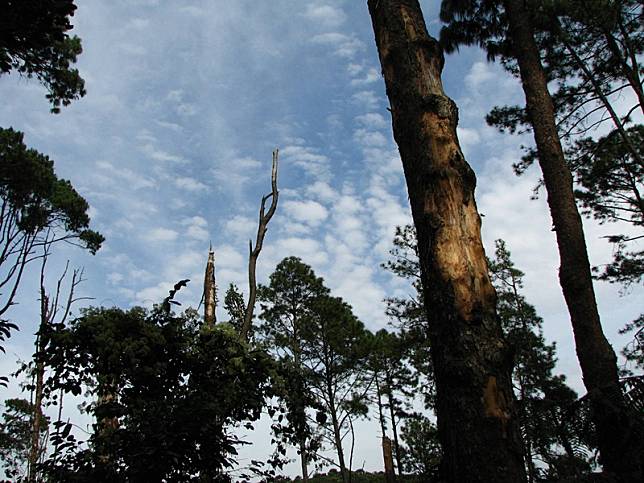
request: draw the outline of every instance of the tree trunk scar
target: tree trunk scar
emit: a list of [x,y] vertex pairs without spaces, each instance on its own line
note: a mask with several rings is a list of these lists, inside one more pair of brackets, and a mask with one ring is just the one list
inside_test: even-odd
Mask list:
[[497,380],[495,376],[488,376],[488,380],[485,387],[483,395],[483,399],[486,417],[492,417],[498,419],[501,423],[503,430],[503,434],[507,437],[506,429],[507,423],[511,417],[508,411],[508,408],[506,396],[497,388]]

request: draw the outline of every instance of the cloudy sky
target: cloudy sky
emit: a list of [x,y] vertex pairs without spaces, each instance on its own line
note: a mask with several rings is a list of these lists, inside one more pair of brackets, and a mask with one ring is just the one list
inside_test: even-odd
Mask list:
[[[411,220],[400,161],[391,133],[391,126],[366,1],[344,0],[82,0],[74,19],[74,33],[82,37],[84,52],[77,62],[87,86],[87,96],[52,116],[41,85],[12,75],[0,77],[0,125],[24,131],[26,143],[55,159],[57,174],[68,179],[91,204],[92,222],[108,241],[94,258],[67,247],[58,251],[51,275],[67,259],[86,270],[82,293],[95,298],[94,304],[129,306],[158,302],[176,280],[187,278],[194,280],[180,298],[186,304],[198,304],[209,241],[215,246],[219,287],[233,282],[245,289],[248,238],[254,236],[259,199],[269,190],[271,150],[280,147],[280,205],[270,226],[257,271],[262,282],[283,257],[297,255],[313,267],[335,293],[345,298],[372,331],[386,326],[383,297],[408,294],[410,288],[381,270],[396,226]],[[545,336],[559,345],[559,370],[568,375],[572,387],[583,392],[567,314],[557,279],[558,257],[545,199],[529,200],[539,175],[535,168],[519,179],[511,170],[529,139],[500,134],[485,125],[483,117],[494,105],[522,102],[519,84],[474,48],[447,57],[443,85],[460,107],[459,140],[478,177],[477,200],[483,215],[483,238],[490,255],[496,238],[505,238],[517,266],[526,272],[526,295],[545,320]],[[616,331],[640,312],[643,292],[640,288],[620,297],[618,287],[596,284],[605,332],[618,351],[626,341]],[[10,341],[0,367],[5,375],[17,358],[29,356],[35,328],[37,294],[33,280],[27,279],[12,316],[23,328]],[[593,265],[609,262],[612,248],[601,238],[622,228],[584,221]],[[380,467],[376,426],[369,426],[372,437],[358,443],[356,466]],[[438,34],[437,0],[421,1],[431,33]],[[266,434],[251,437],[265,445]]]

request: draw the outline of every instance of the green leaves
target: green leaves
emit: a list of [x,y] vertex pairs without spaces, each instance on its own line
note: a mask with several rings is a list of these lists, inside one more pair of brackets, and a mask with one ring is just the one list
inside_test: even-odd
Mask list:
[[48,90],[47,98],[51,104],[51,111],[58,114],[61,105],[68,105],[73,100],[85,95],[84,81],[80,76],[78,70],[70,68],[82,51],[80,38],[73,36],[69,36],[67,32],[73,28],[70,19],[76,9],[74,0],[58,0],[54,2],[47,0],[31,0],[25,1],[4,2],[0,18],[0,75],[14,70],[27,78],[36,77]]
[[[194,310],[178,316],[159,307],[151,311],[136,308],[126,311],[115,308],[88,308],[68,327],[57,327],[50,337],[51,342],[44,352],[45,363],[52,374],[47,388],[52,394],[59,390],[76,394],[86,386],[97,399],[86,408],[97,419],[87,449],[72,445],[65,446],[68,456],[62,458],[63,466],[51,467],[62,455],[53,454],[49,469],[57,472],[62,480],[77,474],[94,481],[99,478],[115,481],[191,481],[195,474],[215,476],[231,466],[239,440],[229,432],[232,426],[242,422],[248,428],[259,418],[266,399],[272,396],[271,381],[275,376],[273,361],[265,352],[252,348],[225,324],[207,332],[201,331]],[[61,441],[66,438],[61,429]]]

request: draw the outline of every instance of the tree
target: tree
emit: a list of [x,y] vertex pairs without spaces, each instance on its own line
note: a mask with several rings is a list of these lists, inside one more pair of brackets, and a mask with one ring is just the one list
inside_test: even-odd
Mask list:
[[15,71],[28,78],[35,77],[48,89],[47,99],[51,102],[51,111],[58,114],[61,105],[69,105],[71,101],[85,95],[84,81],[77,70],[71,67],[82,51],[81,42],[77,36],[69,36],[67,32],[72,29],[71,19],[76,9],[74,0],[58,0],[54,2],[47,0],[1,0],[0,5],[0,75]]
[[400,297],[390,297],[385,300],[387,305],[386,314],[393,320],[395,325],[400,332],[400,337],[404,340],[403,344],[408,348],[409,361],[416,373],[415,377],[423,382],[418,381],[419,390],[424,397],[426,409],[434,409],[436,398],[435,381],[430,352],[430,346],[427,316],[425,309],[421,278],[420,263],[418,257],[418,246],[416,232],[413,225],[396,226],[393,242],[393,248],[389,251],[391,258],[381,265],[384,269],[403,279],[410,281],[413,293],[404,298]]
[[[576,191],[576,196],[586,211],[601,222],[625,222],[644,230],[644,166],[636,161],[615,131],[609,134],[597,140],[586,138],[579,140],[575,143],[575,173],[579,187]],[[644,251],[628,251],[628,244],[644,237],[642,233],[634,236],[614,235],[608,238],[617,246],[613,262],[607,265],[598,275],[598,279],[627,285],[640,283],[644,274]],[[638,152],[644,156],[644,125],[636,125],[626,131],[638,148]]]
[[[637,59],[644,50],[643,10],[640,1],[622,1],[583,2],[575,1],[549,3],[537,13],[543,17],[535,40],[538,42],[544,68],[550,84],[555,89],[552,93],[559,135],[565,147],[566,158],[580,188],[575,193],[588,216],[592,215],[602,222],[623,221],[642,228],[642,207],[641,196],[644,161],[642,150],[642,125],[632,125],[632,113],[644,109],[641,102],[644,98]],[[627,245],[640,238],[616,235],[609,238],[616,246],[615,261],[607,267],[600,276],[603,280],[626,282],[638,279],[637,267],[643,264],[641,252],[626,252]],[[495,107],[485,119],[502,131],[523,132],[531,130],[526,110],[520,106]],[[527,148],[527,153],[515,167],[516,173],[521,174],[538,158],[534,148]],[[612,132],[599,139],[594,139],[586,135],[605,123],[613,124]],[[624,101],[630,94],[640,102],[624,107]],[[505,65],[512,64],[511,58],[502,58]],[[599,183],[600,189],[594,192]]]
[[548,79],[541,60],[539,47],[535,38],[538,32],[536,26],[542,17],[537,4],[520,0],[506,0],[502,2],[474,1],[446,1],[442,2],[441,19],[449,25],[442,30],[441,39],[448,50],[453,51],[460,44],[478,44],[486,48],[490,56],[501,55],[516,61],[526,100],[526,110],[533,132],[557,240],[561,264],[559,272],[560,282],[571,318],[578,357],[582,370],[585,385],[592,399],[603,464],[607,471],[620,475],[626,480],[641,477],[640,443],[625,435],[622,428],[631,428],[635,423],[628,413],[619,384],[616,355],[603,333],[594,293],[592,278],[581,219],[575,201],[572,175],[565,159],[556,124],[555,109],[547,84]]
[[[352,459],[355,441],[353,422],[356,418],[367,414],[366,398],[370,388],[366,364],[368,344],[368,336],[363,324],[353,314],[350,306],[340,298],[324,294],[313,300],[311,314],[305,322],[302,335],[302,356],[307,365],[307,380],[311,391],[321,407],[316,417],[324,438],[334,445],[338,458],[338,463],[344,483],[351,482]],[[344,440],[351,434],[350,461],[346,463]]]
[[229,323],[239,332],[241,329],[243,323],[246,307],[243,295],[235,284],[231,283],[225,295],[224,302],[224,307],[229,316]]
[[405,424],[402,429],[402,438],[405,444],[403,455],[403,462],[405,471],[413,475],[417,475],[425,482],[435,481],[438,477],[441,460],[441,447],[438,440],[438,432],[436,426],[426,417],[419,414],[415,414],[406,420]]
[[[32,448],[32,421],[35,410],[34,405],[24,399],[9,399],[5,401],[5,409],[2,416],[3,420],[0,424],[0,455],[4,468],[5,476],[13,481],[19,481],[27,476],[29,456]],[[41,415],[39,438],[41,442],[46,437],[49,422],[47,418]]]
[[[526,472],[530,482],[540,479],[542,471],[535,463],[535,459],[551,465],[566,463],[578,473],[565,475],[573,478],[582,476],[581,471],[589,472],[590,466],[580,451],[567,450],[572,447],[571,441],[576,440],[578,450],[583,446],[585,435],[580,432],[580,428],[571,426],[565,414],[578,397],[565,383],[565,378],[554,374],[556,349],[554,344],[546,343],[542,331],[543,321],[521,293],[524,274],[514,266],[510,253],[503,240],[496,240],[495,258],[490,262],[490,269],[498,297],[497,310],[508,341],[514,351],[515,364],[513,377],[525,448]],[[557,444],[567,449],[562,457],[557,449]],[[558,411],[561,417],[553,417],[553,413]]]
[[[402,454],[399,438],[399,426],[401,422],[407,415],[406,409],[410,406],[408,399],[412,398],[418,384],[418,377],[412,371],[408,363],[408,359],[412,351],[409,341],[404,335],[400,335],[381,329],[373,335],[369,344],[368,367],[373,381],[381,428],[383,438],[387,435],[384,411],[388,409],[393,438],[393,451],[396,461],[396,465],[399,475],[403,472]],[[382,401],[387,397],[387,402]]]
[[27,147],[23,141],[23,133],[9,129],[0,129],[0,196],[2,205],[0,211],[0,333],[4,338],[9,336],[9,329],[13,327],[2,317],[13,304],[26,265],[39,258],[42,250],[60,242],[76,244],[88,250],[94,255],[105,238],[97,232],[89,229],[90,218],[88,214],[89,206],[86,200],[77,193],[69,181],[58,178],[54,171],[54,163],[47,156]]
[[457,107],[443,92],[440,76],[444,61],[439,43],[428,35],[418,0],[369,0],[368,4],[391,108],[394,135],[401,154],[418,242],[418,250],[434,373],[436,381],[438,430],[444,454],[446,481],[483,481],[516,482],[525,479],[518,419],[514,407],[511,380],[512,360],[496,316],[494,289],[490,281],[480,235],[480,219],[474,198],[475,175],[463,157],[456,134]]
[[[249,240],[249,263],[248,267],[249,283],[249,298],[247,304],[243,322],[240,332],[245,339],[249,340],[252,330],[252,324],[257,292],[256,273],[256,268],[257,260],[262,249],[264,240],[268,225],[276,210],[279,197],[279,192],[277,187],[278,158],[279,152],[276,148],[272,155],[271,188],[271,192],[263,196],[260,204],[258,228],[256,238],[255,245]],[[269,199],[271,203],[266,211],[266,203]]]
[[271,382],[273,363],[265,352],[248,346],[228,324],[220,324],[204,331],[194,309],[177,316],[160,306],[149,312],[140,308],[124,311],[120,309],[88,308],[67,327],[55,326],[44,354],[45,363],[52,370],[45,390],[53,393],[59,390],[78,395],[87,387],[95,399],[83,407],[95,417],[94,431],[85,447],[76,444],[67,424],[58,425],[54,452],[42,469],[51,481],[231,481],[225,471],[233,465],[237,446],[243,443],[229,430],[240,423],[252,429],[252,422],[259,418],[266,399],[272,397]]
[[313,317],[314,301],[320,297],[329,293],[321,278],[316,277],[312,269],[296,257],[288,257],[281,261],[271,275],[269,286],[260,286],[259,293],[262,310],[260,317],[262,321],[260,328],[262,339],[276,355],[287,373],[288,389],[281,395],[288,409],[287,418],[292,431],[291,443],[296,445],[300,456],[303,481],[308,481],[308,465],[315,453],[316,444],[312,437],[312,429],[307,417],[307,409],[316,405],[310,397],[310,390],[303,357],[304,347],[303,332],[308,321]]

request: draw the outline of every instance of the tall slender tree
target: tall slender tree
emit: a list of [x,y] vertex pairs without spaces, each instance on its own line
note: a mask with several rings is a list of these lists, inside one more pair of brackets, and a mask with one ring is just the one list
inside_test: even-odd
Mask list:
[[480,218],[474,198],[475,175],[462,154],[456,132],[458,117],[456,105],[443,91],[441,77],[444,60],[438,41],[429,36],[418,0],[369,0],[368,4],[391,108],[394,135],[401,155],[418,241],[418,249],[437,391],[438,430],[444,453],[444,468],[447,481],[514,482],[524,481],[523,451],[511,383],[512,360],[496,314],[496,295],[490,280],[480,234]]
[[526,100],[526,111],[533,131],[560,256],[559,278],[572,323],[577,353],[586,387],[592,400],[603,464],[608,471],[620,475],[624,481],[641,478],[641,442],[637,441],[633,428],[635,421],[628,413],[619,384],[616,355],[603,333],[594,292],[591,272],[581,218],[575,202],[572,173],[566,163],[556,124],[555,110],[536,38],[538,31],[534,23],[542,18],[539,2],[527,2],[523,0],[506,0],[502,2],[445,0],[442,4],[441,19],[448,23],[440,37],[449,50],[455,50],[459,44],[477,43],[487,48],[490,55],[501,54],[516,61]]
[[313,316],[313,305],[316,300],[330,291],[324,286],[321,278],[315,276],[311,268],[296,257],[288,257],[280,262],[270,277],[269,286],[260,286],[259,294],[262,310],[260,317],[262,321],[260,331],[264,340],[288,370],[289,390],[282,395],[288,409],[287,417],[292,427],[293,433],[292,442],[297,446],[300,458],[303,481],[308,481],[308,468],[311,458],[309,449],[312,429],[307,418],[307,410],[313,404],[308,396],[310,389],[307,381],[303,351],[305,325]]

